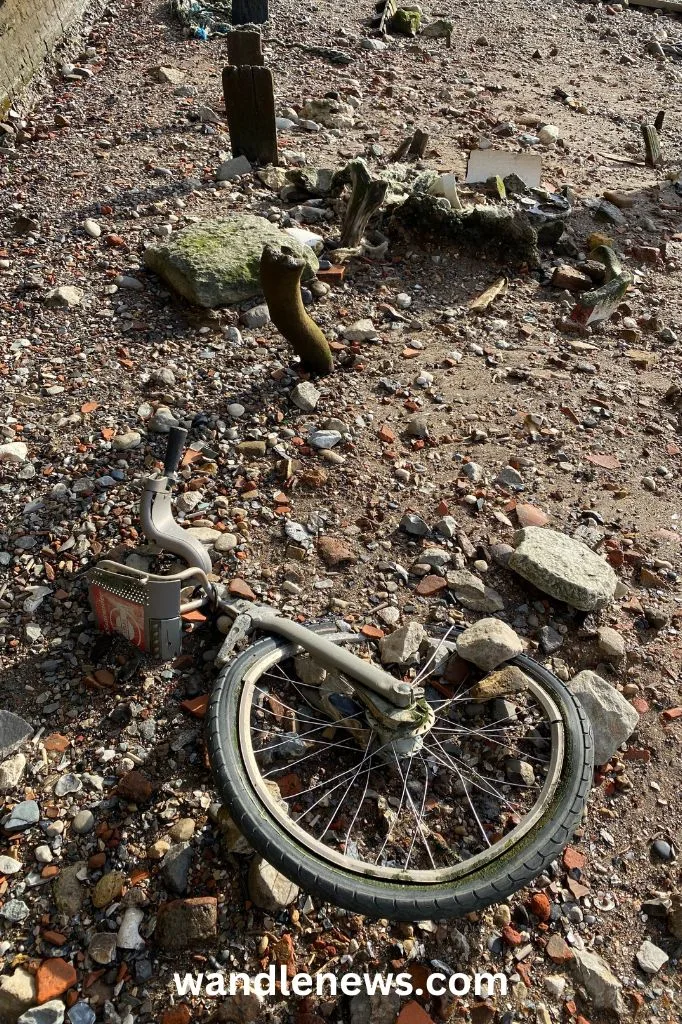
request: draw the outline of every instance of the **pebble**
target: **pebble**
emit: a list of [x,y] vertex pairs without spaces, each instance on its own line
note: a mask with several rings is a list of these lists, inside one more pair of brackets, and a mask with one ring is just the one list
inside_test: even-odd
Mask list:
[[56,999],[45,1002],[41,1005],[30,1009],[23,1013],[17,1020],[17,1024],[63,1024],[65,1017],[66,1005],[60,1000]]
[[128,907],[125,911],[116,937],[116,941],[118,948],[126,950],[135,950],[142,949],[145,944],[139,933],[139,927],[144,919],[144,915],[143,911],[136,907]]
[[[674,852],[670,844],[666,841],[661,839],[656,839],[652,845],[651,850],[653,856],[661,861],[668,862],[674,860]],[[4,873],[2,870],[0,867],[0,872]]]
[[20,752],[0,763],[0,792],[5,793],[11,790],[20,783],[26,767],[26,757]]
[[23,831],[37,823],[39,819],[39,808],[37,802],[33,800],[30,800],[21,802],[15,806],[8,816],[3,822],[4,829],[9,833]]
[[71,825],[72,829],[78,834],[83,835],[87,834],[93,830],[95,826],[95,818],[93,813],[89,810],[85,809],[77,813],[73,819]]
[[241,313],[241,323],[248,329],[253,330],[262,328],[270,322],[270,313],[267,304],[261,304]]
[[640,967],[646,974],[651,975],[657,974],[669,962],[669,956],[659,947],[649,940],[645,940],[636,952],[636,958]]
[[320,449],[330,449],[334,447],[342,441],[342,434],[337,430],[332,430],[318,429],[312,431],[308,436],[308,442],[314,447]]
[[90,956],[97,964],[104,965],[110,964],[116,958],[117,944],[117,936],[115,932],[98,932],[90,940],[88,946],[88,952]]
[[8,876],[12,875],[21,870],[22,865],[21,862],[7,855],[0,855],[0,874]]
[[303,381],[296,385],[292,390],[290,394],[290,398],[293,404],[299,409],[305,412],[311,412],[316,408],[321,396],[316,387],[309,381]]
[[277,913],[289,906],[298,898],[299,890],[297,885],[288,879],[260,856],[255,856],[251,863],[248,879],[250,899],[260,908],[270,913]]
[[167,406],[160,406],[153,415],[147,422],[147,429],[152,432],[163,434],[169,433],[170,429],[179,425],[178,421],[173,415]]
[[83,228],[88,235],[93,238],[98,238],[102,235],[102,230],[99,224],[94,219],[88,218],[83,221]]

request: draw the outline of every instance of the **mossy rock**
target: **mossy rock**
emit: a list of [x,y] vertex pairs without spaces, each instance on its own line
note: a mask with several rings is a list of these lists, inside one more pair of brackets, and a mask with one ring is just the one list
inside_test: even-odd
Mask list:
[[206,308],[212,308],[242,301],[261,294],[260,273],[260,260],[265,244],[281,249],[285,245],[306,262],[303,274],[304,281],[312,278],[320,265],[312,249],[299,243],[279,228],[263,218],[249,214],[195,224],[175,234],[166,244],[149,247],[144,256],[146,266],[158,274],[176,291],[191,303]]
[[411,8],[398,8],[391,22],[391,29],[397,32],[409,36],[416,36],[419,31],[421,20],[421,14],[419,10]]

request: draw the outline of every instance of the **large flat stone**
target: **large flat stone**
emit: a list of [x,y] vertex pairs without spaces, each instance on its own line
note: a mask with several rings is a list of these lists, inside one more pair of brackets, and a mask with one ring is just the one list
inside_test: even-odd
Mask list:
[[313,276],[320,265],[313,251],[262,217],[246,214],[239,214],[225,219],[198,223],[176,233],[164,244],[149,247],[145,253],[145,264],[167,281],[169,285],[190,302],[203,307],[210,308],[243,301],[261,293],[259,268],[263,248],[267,244],[280,248],[285,245],[298,256],[305,259],[304,280]]
[[617,583],[617,578],[611,566],[602,558],[585,545],[559,532],[539,527],[528,527],[515,534],[515,549],[509,561],[509,567],[543,592],[580,610],[589,611],[600,609],[612,601]]

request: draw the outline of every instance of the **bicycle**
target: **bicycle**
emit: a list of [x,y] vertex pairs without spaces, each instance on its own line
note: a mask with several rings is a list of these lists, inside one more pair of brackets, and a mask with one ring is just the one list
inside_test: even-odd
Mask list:
[[176,427],[170,434],[162,473],[144,480],[140,517],[146,537],[188,562],[188,568],[171,576],[156,575],[106,560],[90,571],[90,597],[100,628],[125,634],[133,643],[163,659],[180,653],[183,613],[203,607],[232,621],[215,663],[218,672],[207,710],[206,741],[216,786],[238,828],[257,852],[302,888],[348,910],[378,918],[411,921],[457,917],[499,901],[532,882],[562,851],[580,820],[593,776],[593,745],[589,722],[580,704],[558,678],[527,655],[506,663],[521,673],[482,673],[455,655],[460,628],[454,624],[426,640],[428,652],[414,677],[402,680],[377,662],[377,647],[368,639],[330,622],[303,625],[280,616],[268,606],[230,598],[224,585],[210,581],[211,561],[206,548],[174,522],[171,498],[187,432]]

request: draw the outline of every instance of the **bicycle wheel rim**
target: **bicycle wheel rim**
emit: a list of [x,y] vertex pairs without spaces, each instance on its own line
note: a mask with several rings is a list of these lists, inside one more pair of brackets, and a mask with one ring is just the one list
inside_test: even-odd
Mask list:
[[[250,786],[262,812],[266,815],[298,845],[308,850],[318,860],[348,875],[387,885],[414,885],[425,888],[452,885],[474,874],[483,873],[493,864],[510,856],[513,851],[519,848],[538,825],[554,802],[562,785],[562,773],[566,744],[564,720],[556,703],[541,681],[532,677],[537,667],[531,659],[516,659],[529,679],[529,690],[545,714],[545,722],[550,728],[551,755],[545,780],[538,797],[530,810],[515,827],[500,840],[480,852],[448,867],[425,870],[371,864],[348,856],[317,840],[282,810],[281,803],[273,798],[258,767],[252,741],[250,722],[254,691],[259,680],[274,666],[302,651],[298,645],[279,644],[256,660],[243,672],[233,732]],[[341,635],[340,640],[363,639]]]

